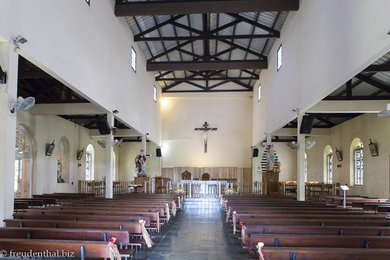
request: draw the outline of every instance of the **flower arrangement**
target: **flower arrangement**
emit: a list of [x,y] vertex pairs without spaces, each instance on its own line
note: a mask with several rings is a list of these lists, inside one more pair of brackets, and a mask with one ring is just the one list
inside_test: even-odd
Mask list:
[[223,191],[225,192],[223,193],[228,194],[233,194],[237,192],[232,188],[229,188]]
[[186,190],[182,188],[179,188],[175,190],[174,193],[178,193],[181,194],[182,193],[186,193]]

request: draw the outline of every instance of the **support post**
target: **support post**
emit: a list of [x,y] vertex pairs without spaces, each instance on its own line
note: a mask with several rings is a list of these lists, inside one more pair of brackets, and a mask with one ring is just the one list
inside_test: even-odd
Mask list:
[[[18,112],[10,113],[9,106],[10,99],[16,99],[17,95],[18,56],[18,53],[15,53],[11,44],[7,42],[0,42],[0,63],[2,67],[7,73],[7,84],[0,84],[0,116],[1,120],[0,135],[0,143],[2,144],[0,147],[0,219],[12,218],[14,207],[14,190],[13,186],[14,180],[15,150],[16,128],[17,122],[16,117]],[[0,226],[4,226],[4,222],[0,222]]]
[[[109,132],[111,133],[107,135],[106,140],[106,145],[107,143],[106,150],[106,160],[105,191],[105,198],[113,198],[113,162],[113,155],[112,157],[113,151],[113,136],[112,131]],[[113,113],[109,113],[108,115],[107,113],[107,119],[109,127],[112,128],[114,125],[114,115]]]
[[300,127],[304,113],[297,111],[297,141],[298,145],[297,152],[297,200],[300,201],[305,201],[305,136],[304,134],[300,134]]

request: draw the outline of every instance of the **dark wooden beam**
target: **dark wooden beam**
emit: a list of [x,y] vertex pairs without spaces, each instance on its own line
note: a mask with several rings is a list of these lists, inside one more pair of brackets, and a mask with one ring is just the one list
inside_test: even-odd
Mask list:
[[115,7],[115,16],[135,16],[158,15],[192,14],[201,13],[218,13],[241,12],[256,12],[279,11],[296,11],[299,7],[299,0],[221,0],[196,0],[181,2],[183,1],[141,1],[129,2],[121,0],[117,0]]
[[361,113],[309,113],[310,116],[315,118],[319,120],[326,118],[352,118],[361,115]]
[[355,100],[388,100],[390,99],[390,95],[380,95],[378,96],[354,96],[350,97],[346,96],[328,96],[323,99],[323,100],[332,101],[338,101]]
[[175,36],[153,37],[141,37],[133,40],[137,42],[144,41],[172,41],[193,40],[213,40],[226,39],[230,40],[237,39],[251,39],[272,38],[278,38],[281,36],[277,35],[276,36],[269,34],[253,34],[231,35],[211,35],[201,34],[203,35],[193,36]]
[[211,89],[206,91],[204,90],[169,90],[169,91],[164,88],[162,90],[163,93],[168,93],[166,92],[173,93],[191,93],[208,92],[247,92],[252,91],[254,90],[246,88],[238,89]]
[[364,75],[360,74],[359,74],[355,76],[355,77],[377,88],[387,92],[390,93],[390,86],[382,83],[374,79]]
[[258,80],[258,77],[230,77],[224,76],[222,77],[217,77],[199,78],[193,78],[189,79],[188,77],[184,78],[156,78],[156,81],[182,81],[182,82],[190,80],[193,81],[202,81],[206,80],[213,81],[219,81],[223,80],[224,81],[243,80]]
[[267,60],[233,60],[229,61],[187,61],[165,62],[147,62],[147,71],[168,71],[166,70],[174,71],[197,70],[217,70],[222,69],[220,70],[241,69],[267,69],[268,65]]
[[362,71],[367,72],[385,72],[390,71],[390,61],[389,63],[376,65],[371,65]]
[[[173,22],[178,19],[179,19],[186,15],[179,15],[177,16],[171,17],[171,18],[152,27],[143,31],[138,34],[134,36],[134,40],[137,41],[142,37],[147,34],[152,32],[164,26]],[[137,19],[135,18],[134,18],[135,20]]]

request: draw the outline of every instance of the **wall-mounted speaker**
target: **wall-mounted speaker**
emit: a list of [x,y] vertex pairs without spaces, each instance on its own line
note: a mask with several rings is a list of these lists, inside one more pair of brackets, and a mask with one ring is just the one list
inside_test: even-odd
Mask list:
[[310,116],[306,115],[305,114],[302,118],[302,120],[300,128],[300,134],[310,134],[312,130],[313,124],[313,122],[314,118]]
[[253,148],[252,155],[252,157],[258,157],[259,149],[257,148]]
[[99,118],[96,120],[96,124],[100,134],[103,135],[111,134],[110,133],[111,129],[110,128],[106,118]]
[[156,148],[156,157],[161,157],[162,156],[161,152],[161,148]]

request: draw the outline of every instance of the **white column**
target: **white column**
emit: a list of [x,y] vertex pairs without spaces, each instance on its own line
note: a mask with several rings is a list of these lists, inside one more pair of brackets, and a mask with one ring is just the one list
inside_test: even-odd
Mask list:
[[[109,132],[111,133],[106,136],[106,150],[105,148],[106,156],[106,163],[105,194],[105,198],[113,198],[113,155],[112,157],[113,149],[113,136],[112,131]],[[112,128],[114,125],[114,115],[113,113],[109,113],[108,115],[107,113],[107,119],[109,127]]]
[[298,145],[297,152],[297,200],[300,201],[305,201],[305,178],[304,174],[305,152],[305,136],[304,134],[300,134],[300,127],[304,113],[298,112],[297,125],[297,141]]
[[[0,220],[8,218],[12,218],[14,207],[14,170],[15,156],[16,120],[17,112],[11,114],[9,108],[9,103],[10,99],[16,99],[17,95],[17,84],[18,62],[18,54],[14,52],[12,44],[5,43],[0,43],[0,64],[4,72],[7,72],[7,84],[0,84],[0,116],[1,120],[0,135],[0,216]],[[1,220],[0,226],[4,226],[4,224]]]

